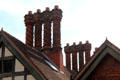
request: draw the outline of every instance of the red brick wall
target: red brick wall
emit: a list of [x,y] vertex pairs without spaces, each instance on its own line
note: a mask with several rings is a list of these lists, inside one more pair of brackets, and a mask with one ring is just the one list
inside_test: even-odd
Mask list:
[[48,51],[47,49],[46,52],[45,52],[48,57],[59,67],[61,71],[64,71],[63,60],[62,49],[60,47],[59,49],[55,49],[51,50]]
[[100,63],[94,70],[88,78],[88,80],[120,80],[120,61],[119,63],[116,59],[109,55],[105,56],[105,57]]

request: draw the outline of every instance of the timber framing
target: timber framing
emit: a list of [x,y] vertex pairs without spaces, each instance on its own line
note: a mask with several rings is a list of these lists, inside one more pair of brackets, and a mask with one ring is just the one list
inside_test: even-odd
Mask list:
[[[35,78],[37,80],[42,80],[46,79],[44,75],[43,75],[41,71],[40,72],[38,68],[37,70],[37,68],[27,56],[25,55],[24,54],[21,50],[17,48],[17,47],[8,37],[5,32],[1,31],[0,34],[0,43],[2,43],[2,49],[3,47],[2,52],[2,57],[4,57],[5,49],[3,48],[7,47],[10,52],[25,66]],[[10,76],[15,75],[24,75],[22,74],[26,75],[25,74],[23,71],[22,73],[20,72],[17,73],[13,72],[14,73],[4,74],[0,75],[3,77],[8,76],[12,75]],[[10,58],[9,56],[8,58]]]
[[[18,76],[22,76],[26,75],[26,72],[24,71],[20,71],[22,72],[13,72],[0,74],[0,78],[9,77],[11,77],[13,74],[14,77]],[[27,73],[28,76],[30,73]]]
[[[15,80],[15,77],[18,76],[24,76],[24,80],[27,80],[27,75],[31,74],[27,69],[23,70],[25,71],[15,72],[15,64],[16,66],[15,62],[16,58],[13,54],[13,56],[5,56],[6,52],[5,51],[5,47],[6,47],[4,43],[0,43],[2,44],[0,45],[2,50],[1,51],[1,55],[0,60],[2,63],[1,62],[2,67],[2,71],[0,75],[0,79],[7,77],[12,77],[12,80]],[[4,67],[3,69],[4,65],[3,67],[4,63],[4,61],[9,61],[12,60],[12,70],[11,71],[6,73],[5,71],[4,73]],[[8,68],[9,68],[9,67],[8,66]]]
[[[24,72],[25,72],[23,76],[24,78],[24,80],[29,80],[26,78],[30,78],[26,76],[28,76],[28,72],[27,74],[28,71],[32,77],[33,75],[33,78],[36,80],[61,80],[61,78],[65,77],[65,78],[67,77],[63,75],[67,73],[67,71],[66,69],[66,73],[62,74],[64,73],[61,73],[59,68],[45,53],[41,51],[36,50],[34,47],[31,47],[25,44],[11,35],[6,32],[2,30],[1,32],[0,30],[0,46],[1,48],[3,44],[7,50],[10,51],[10,54],[11,52],[13,57],[14,55],[14,58],[18,60],[22,65],[23,63],[24,68]],[[16,79],[14,78],[15,73],[17,74],[19,74],[14,71],[16,70],[13,70],[11,74],[9,72],[9,76],[10,74],[12,78],[12,80]],[[14,66],[16,63],[17,62],[14,62]],[[3,74],[5,75],[1,75],[4,76],[7,74]],[[8,73],[7,75],[8,76]]]

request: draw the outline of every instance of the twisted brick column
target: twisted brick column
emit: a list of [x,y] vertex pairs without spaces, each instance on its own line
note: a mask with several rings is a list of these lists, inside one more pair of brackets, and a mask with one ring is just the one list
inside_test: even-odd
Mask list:
[[60,40],[61,40],[60,35],[61,37],[60,33],[61,35],[60,28],[60,22],[62,17],[62,13],[61,9],[58,8],[58,6],[54,6],[56,7],[51,11],[51,16],[52,14],[51,18],[53,22],[53,46],[51,54],[52,60],[57,64],[55,65],[59,66],[60,70],[63,71],[64,71],[63,60],[62,49],[60,43],[61,45]]
[[36,13],[34,13],[35,27],[35,48],[37,49],[41,49],[42,47],[42,18],[40,9],[38,9]]
[[24,16],[25,20],[24,20],[26,27],[26,44],[32,47],[33,47],[33,26],[34,24],[33,15],[31,11],[30,10],[28,14]]
[[79,58],[79,71],[84,65],[84,61],[83,54],[84,48],[82,42],[80,42],[78,46]]
[[71,45],[72,55],[72,62],[73,70],[78,71],[77,66],[77,51],[76,44],[74,42],[72,46]]
[[44,48],[51,48],[51,16],[50,18],[51,14],[51,13],[48,7],[45,9],[47,10],[43,12],[44,18]]
[[67,69],[71,71],[71,62],[70,51],[70,47],[68,43],[64,48],[64,49],[66,56],[66,65]]
[[62,13],[61,9],[58,8],[58,6],[54,6],[56,7],[52,10],[53,17],[52,15],[53,25],[53,47],[61,47],[61,37],[60,24],[62,17]]
[[87,40],[84,46],[85,48],[85,55],[86,63],[88,63],[91,57],[90,57],[91,45]]

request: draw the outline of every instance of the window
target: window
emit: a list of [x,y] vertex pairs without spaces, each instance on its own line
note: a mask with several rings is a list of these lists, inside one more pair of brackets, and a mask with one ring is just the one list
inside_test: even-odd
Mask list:
[[12,67],[13,69],[13,60],[4,60],[3,63],[3,72],[6,73],[12,72],[13,71]]
[[7,59],[5,60],[1,60],[0,63],[0,74],[5,73],[9,73],[13,71],[14,61],[14,59]]

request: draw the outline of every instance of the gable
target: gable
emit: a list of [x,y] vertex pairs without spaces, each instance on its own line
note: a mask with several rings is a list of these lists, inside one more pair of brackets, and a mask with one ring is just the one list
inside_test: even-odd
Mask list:
[[[33,75],[35,79],[38,80],[54,80],[52,79],[57,80],[62,80],[60,79],[64,77],[64,76],[61,72],[60,74],[59,68],[42,52],[30,47],[30,46],[25,45],[25,44],[11,35],[6,32],[2,31],[0,33],[0,47],[3,42],[4,44],[13,55],[24,65],[24,68],[28,70],[31,74],[29,77],[31,77],[31,80]],[[22,75],[21,77],[23,77]]]
[[120,78],[120,62],[110,55],[108,53],[96,67],[92,72],[87,79],[88,80],[109,80],[113,79],[114,80],[119,80]]
[[[39,70],[37,66],[39,65],[35,66],[35,65],[31,59],[30,58],[34,56],[29,56],[29,54],[31,51],[32,55],[33,53],[38,54],[40,53],[37,53],[37,51],[28,46],[27,46],[23,43],[14,37],[9,34],[5,32],[1,31],[0,34],[0,47],[2,42],[3,43],[4,43],[7,48],[8,48],[11,53],[13,53],[16,58],[23,64],[24,64],[24,65],[30,72],[35,78],[37,80],[42,80],[46,78],[43,73]],[[44,56],[40,54],[41,55],[37,55],[40,56],[39,59],[40,60],[42,60],[40,59]],[[28,50],[30,51],[29,53]]]
[[[86,80],[96,68],[103,60],[107,55],[109,55],[113,58],[118,62],[120,62],[120,49],[113,44],[107,40],[99,47],[99,48],[95,53],[93,57],[92,55],[92,57],[88,64],[85,65],[85,66],[78,74],[75,78],[74,80]],[[110,57],[109,59],[111,59]]]
[[27,67],[22,64],[24,63],[20,63],[22,62],[18,60],[20,59],[16,59],[18,58],[14,55],[18,53],[14,53],[14,54],[10,51],[9,50],[6,46],[6,45],[2,43],[0,49],[0,56],[1,54],[0,59],[0,78],[2,78],[2,80],[14,80],[12,79],[17,80],[24,80],[26,77],[26,80],[37,80],[31,75],[30,71],[26,68]]

